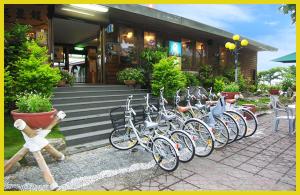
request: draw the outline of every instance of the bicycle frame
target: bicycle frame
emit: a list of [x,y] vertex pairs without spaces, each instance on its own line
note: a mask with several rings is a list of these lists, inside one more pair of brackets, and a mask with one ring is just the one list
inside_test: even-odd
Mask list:
[[[153,153],[153,152],[149,146],[145,144],[143,140],[141,138],[138,131],[133,123],[132,118],[132,114],[135,115],[136,115],[135,111],[130,107],[130,103],[132,98],[132,95],[130,95],[127,100],[126,107],[125,115],[125,119],[126,123],[125,124],[125,128],[128,127],[132,128],[137,138],[138,143],[149,152]],[[166,139],[172,144],[174,148],[176,148],[175,144],[168,138],[164,136],[159,135],[154,129],[153,132],[152,136],[149,137],[151,141],[155,140],[152,138],[160,137]],[[175,150],[177,155],[179,155],[179,152],[176,150]],[[148,128],[145,125],[144,130]]]

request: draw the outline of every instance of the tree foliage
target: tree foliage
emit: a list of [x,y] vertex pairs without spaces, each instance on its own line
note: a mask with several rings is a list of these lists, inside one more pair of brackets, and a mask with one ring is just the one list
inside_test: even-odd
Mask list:
[[272,68],[268,70],[258,72],[258,77],[259,81],[266,82],[270,83],[268,84],[270,85],[273,83],[271,82],[277,79],[281,79],[283,75],[284,69],[283,67],[275,67],[273,68]]
[[284,4],[280,6],[279,9],[282,13],[286,14],[290,14],[292,21],[293,24],[296,23],[296,5],[294,4]]

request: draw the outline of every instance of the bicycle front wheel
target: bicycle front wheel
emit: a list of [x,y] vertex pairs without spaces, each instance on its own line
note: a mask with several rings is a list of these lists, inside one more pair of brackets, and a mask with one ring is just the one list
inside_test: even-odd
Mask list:
[[110,135],[109,140],[112,146],[120,150],[127,150],[133,148],[138,142],[136,136],[134,132],[131,127],[127,127],[123,129],[117,129],[112,131]]
[[170,172],[176,170],[178,166],[179,162],[179,158],[177,154],[177,150],[174,143],[168,139],[163,137],[158,137],[153,140],[152,149],[152,154],[155,161],[159,166],[161,168],[166,171]]
[[208,126],[202,121],[197,119],[191,119],[187,121],[186,121],[184,126],[183,129],[185,131],[190,134],[190,135],[195,143],[195,155],[200,157],[204,157],[209,156],[212,152],[214,148],[214,137]]
[[195,154],[195,144],[189,134],[184,131],[178,130],[174,130],[176,131],[172,131],[170,135],[170,139],[174,142],[179,153],[179,161],[184,162],[188,162],[192,160]]

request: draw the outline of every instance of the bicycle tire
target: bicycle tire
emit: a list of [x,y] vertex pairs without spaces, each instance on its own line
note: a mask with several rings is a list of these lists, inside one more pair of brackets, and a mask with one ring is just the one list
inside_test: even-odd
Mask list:
[[238,124],[232,115],[230,115],[227,111],[225,112],[221,115],[221,116],[228,128],[229,132],[229,139],[227,144],[229,144],[233,142],[237,139],[239,132],[239,128]]
[[245,137],[245,136],[247,132],[247,123],[242,114],[236,111],[231,110],[229,111],[225,111],[228,113],[232,115],[236,121],[239,127],[239,131],[238,136],[236,139],[236,140],[240,140]]
[[179,156],[179,161],[185,163],[190,161],[194,158],[195,152],[195,143],[187,132],[180,130],[175,130],[170,133],[170,137],[169,138],[175,143],[178,150]]
[[[120,140],[120,142],[117,142],[113,140],[113,135],[116,133],[121,133],[121,130],[123,129],[116,129],[111,132],[109,137],[109,141],[112,146],[117,149],[122,150],[127,150],[132,148],[136,146],[138,143],[137,139],[135,140],[131,137],[130,136],[131,131],[132,132],[134,133],[132,129],[130,127],[129,129],[130,133],[128,135],[128,137],[127,137],[129,142],[127,143],[126,144],[126,140],[123,140],[123,143],[122,140]],[[121,141],[124,145],[123,148],[120,143],[121,143]],[[124,131],[128,132],[129,131],[124,129]],[[122,136],[126,135],[124,134],[125,135],[120,135]],[[125,136],[124,138],[126,138]]]
[[[176,149],[174,145],[175,145],[172,141],[162,136],[159,136],[154,139],[152,143],[152,154],[153,158],[160,168],[164,170],[164,171],[171,172],[176,170],[179,164],[179,158]],[[163,154],[162,154],[158,151],[158,157],[156,152],[155,154],[155,150],[160,150],[157,148],[162,146],[163,147],[164,147],[170,151],[173,158],[175,162],[173,164],[170,168],[168,168],[162,165],[162,162],[165,160]],[[164,142],[164,144],[160,144],[159,141]]]
[[[247,123],[247,133],[246,131],[245,137],[249,137],[255,134],[256,131],[258,126],[258,122],[257,118],[254,113],[247,109],[243,108],[242,107],[241,111],[246,113],[248,114],[242,114],[247,116],[244,116]],[[248,121],[252,121],[253,124],[252,124]]]
[[[199,157],[205,157],[210,155],[214,149],[214,143],[215,139],[213,134],[210,130],[206,123],[198,119],[193,118],[188,120],[187,120],[184,125],[183,130],[190,134],[190,135],[195,143],[196,148],[195,149],[195,155]],[[204,152],[202,152],[203,148],[204,146]],[[202,143],[200,143],[201,141],[202,139]],[[207,149],[208,146],[208,151]],[[201,130],[202,128],[202,132]]]

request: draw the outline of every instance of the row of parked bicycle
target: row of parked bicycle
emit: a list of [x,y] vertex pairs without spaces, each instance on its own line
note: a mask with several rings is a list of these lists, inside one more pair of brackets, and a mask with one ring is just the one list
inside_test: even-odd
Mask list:
[[[174,171],[178,166],[179,162],[188,162],[192,160],[194,156],[203,157],[210,155],[215,148],[221,148],[237,140],[251,136],[256,132],[258,123],[255,114],[248,109],[244,107],[236,105],[237,96],[233,99],[226,99],[220,94],[216,95],[212,93],[211,87],[208,92],[202,87],[192,89],[187,88],[185,96],[180,95],[181,90],[177,90],[173,107],[167,107],[167,101],[164,97],[164,89],[160,89],[160,96],[157,104],[150,102],[150,93],[145,96],[146,106],[131,106],[133,95],[128,96],[126,106],[111,109],[110,116],[114,130],[110,133],[109,142],[116,148],[122,150],[127,150],[133,148],[138,144],[153,155],[155,161],[164,171]],[[186,106],[179,106],[184,102],[186,102]]]

